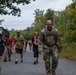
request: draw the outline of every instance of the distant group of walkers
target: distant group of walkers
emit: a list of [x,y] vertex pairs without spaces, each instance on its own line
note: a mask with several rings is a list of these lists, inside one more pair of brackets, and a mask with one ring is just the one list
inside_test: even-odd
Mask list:
[[[4,62],[11,61],[11,58],[12,50],[16,49],[15,50],[16,54],[15,55],[15,64],[18,64],[18,55],[20,54],[21,59],[21,63],[23,63],[23,49],[25,49],[26,51],[27,45],[28,42],[29,48],[31,50],[33,50],[34,58],[34,65],[38,64],[39,60],[38,62],[39,52],[41,55],[42,50],[43,52],[43,59],[45,63],[46,73],[46,75],[52,75],[50,74],[55,75],[56,75],[56,72],[55,71],[57,67],[58,63],[59,55],[61,51],[62,45],[61,46],[60,34],[58,30],[57,28],[56,30],[56,28],[52,26],[52,22],[51,20],[47,20],[45,28],[42,29],[40,33],[40,35],[38,31],[36,31],[34,37],[33,35],[32,40],[30,40],[27,42],[23,36],[24,35],[21,35],[20,31],[17,31],[16,36],[15,34],[14,38],[10,37],[10,34],[8,34],[9,36],[4,35],[3,32],[3,28],[2,31],[0,29],[0,72],[1,70],[1,63],[3,52],[4,54],[4,60],[3,60]],[[50,61],[50,55],[52,58],[52,64]]]

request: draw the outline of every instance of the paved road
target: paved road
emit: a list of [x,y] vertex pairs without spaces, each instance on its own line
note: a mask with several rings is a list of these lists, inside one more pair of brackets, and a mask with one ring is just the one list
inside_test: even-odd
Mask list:
[[[33,52],[28,49],[27,50],[26,54],[25,52],[24,55],[24,63],[20,63],[20,59],[18,64],[13,63],[15,62],[15,53],[12,54],[12,61],[10,62],[1,62],[3,63],[2,68],[2,74],[0,75],[46,75],[44,62],[41,55],[40,54],[39,60],[39,64],[35,65],[33,63]],[[56,71],[57,75],[76,75],[76,63],[75,62],[71,62],[60,58],[59,61],[58,67]]]

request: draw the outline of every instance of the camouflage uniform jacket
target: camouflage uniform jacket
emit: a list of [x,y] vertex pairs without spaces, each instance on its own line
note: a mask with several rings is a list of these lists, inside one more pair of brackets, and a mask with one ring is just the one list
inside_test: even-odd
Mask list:
[[51,48],[55,46],[57,46],[59,53],[61,50],[61,45],[60,34],[58,30],[55,28],[53,26],[51,31],[47,30],[47,28],[43,28],[41,32],[41,41],[43,44],[43,49],[44,47]]

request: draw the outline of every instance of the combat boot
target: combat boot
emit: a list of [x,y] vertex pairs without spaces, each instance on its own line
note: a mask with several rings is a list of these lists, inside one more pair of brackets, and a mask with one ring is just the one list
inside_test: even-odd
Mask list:
[[52,75],[56,75],[55,71],[52,71]]

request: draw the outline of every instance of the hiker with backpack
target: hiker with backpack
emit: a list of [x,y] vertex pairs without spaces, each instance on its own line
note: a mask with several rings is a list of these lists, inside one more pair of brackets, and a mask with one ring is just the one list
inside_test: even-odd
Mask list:
[[[48,20],[46,26],[46,27],[41,30],[41,41],[43,45],[43,58],[45,62],[46,74],[47,75],[56,75],[56,72],[55,71],[57,67],[58,63],[59,55],[61,51],[61,44],[60,35],[58,29],[54,28],[52,25],[52,21],[50,20]],[[52,59],[52,64],[50,61],[50,55]]]
[[1,72],[1,64],[2,56],[4,52],[6,40],[9,38],[9,31],[8,30],[3,28],[4,27],[0,27],[0,74]]

